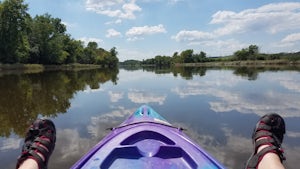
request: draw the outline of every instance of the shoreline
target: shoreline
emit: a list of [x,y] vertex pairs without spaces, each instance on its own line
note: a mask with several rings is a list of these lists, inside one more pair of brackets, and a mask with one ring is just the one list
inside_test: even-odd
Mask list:
[[280,67],[284,66],[289,67],[300,67],[300,61],[294,61],[294,62],[286,60],[260,60],[252,61],[246,60],[248,61],[215,61],[211,62],[195,63],[177,63],[173,65],[176,67],[182,67],[180,66],[187,67],[212,67],[210,66],[217,67],[231,66],[234,67]]
[[[300,67],[300,61],[296,61],[280,60],[261,60],[251,61],[248,60],[244,61],[215,61],[211,62],[191,63],[175,63],[175,64],[171,66],[180,67]],[[88,64],[80,64],[76,63],[74,64],[53,65],[31,64],[0,64],[0,72],[10,72],[14,71],[31,72],[41,72],[45,71],[64,70],[76,70],[93,69],[97,69],[102,68],[104,67],[100,65]],[[156,66],[154,65],[140,65],[143,67],[152,66]]]
[[5,71],[42,71],[59,70],[68,70],[87,69],[91,69],[102,68],[102,66],[101,65],[85,64],[79,64],[75,63],[77,64],[73,64],[55,65],[51,65],[33,64],[0,64],[0,72]]

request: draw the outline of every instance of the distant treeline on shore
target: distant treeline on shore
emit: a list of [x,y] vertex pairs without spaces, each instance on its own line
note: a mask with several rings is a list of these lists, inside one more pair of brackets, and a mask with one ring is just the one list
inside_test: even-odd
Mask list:
[[38,15],[32,18],[28,12],[28,5],[24,3],[24,0],[5,0],[0,2],[0,64],[14,64],[18,63],[29,64],[55,65],[79,63],[82,64],[91,64],[104,65],[107,67],[116,67],[119,61],[117,57],[118,53],[114,47],[107,51],[99,47],[96,42],[89,42],[86,47],[84,45],[82,41],[76,40],[66,33],[66,27],[59,18],[53,18],[50,14]]
[[251,45],[247,48],[244,48],[233,53],[233,55],[222,57],[207,57],[205,52],[201,51],[200,53],[196,53],[191,49],[185,50],[180,53],[176,52],[171,56],[162,56],[158,55],[153,58],[147,59],[141,61],[137,60],[127,60],[120,63],[121,65],[140,66],[154,65],[155,66],[169,66],[176,65],[191,66],[220,65],[220,66],[224,65],[241,65],[264,64],[276,64],[280,65],[285,64],[299,64],[300,58],[300,52],[292,53],[280,53],[270,54],[260,53],[258,45]]

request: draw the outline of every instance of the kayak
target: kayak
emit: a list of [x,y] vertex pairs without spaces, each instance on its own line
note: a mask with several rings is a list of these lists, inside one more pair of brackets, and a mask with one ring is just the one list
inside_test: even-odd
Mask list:
[[118,126],[112,129],[112,131],[70,168],[75,169],[94,169],[98,168],[103,169],[117,168],[144,169],[191,169],[220,169],[225,168],[206,152],[198,145],[185,135],[182,128],[178,128],[173,126],[166,120],[149,106],[144,105],[139,108],[131,116]]

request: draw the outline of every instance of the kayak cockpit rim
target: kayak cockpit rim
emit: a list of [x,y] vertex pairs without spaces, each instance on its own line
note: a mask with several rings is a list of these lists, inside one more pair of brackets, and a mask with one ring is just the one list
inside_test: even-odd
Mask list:
[[168,123],[159,123],[151,121],[139,121],[141,122],[136,122],[123,125],[118,126],[116,127],[108,128],[108,129],[113,131],[113,130],[129,126],[133,125],[142,124],[149,123],[147,124],[151,123],[149,124],[155,124],[165,126],[176,129],[180,131],[186,131],[187,129],[181,127],[177,127],[172,125]]

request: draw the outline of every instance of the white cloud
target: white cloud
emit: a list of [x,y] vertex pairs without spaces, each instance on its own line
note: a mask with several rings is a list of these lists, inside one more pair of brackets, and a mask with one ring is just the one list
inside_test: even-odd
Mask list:
[[290,80],[282,81],[279,83],[284,86],[286,88],[293,91],[300,93],[300,80],[298,80],[298,82],[293,79],[288,79]]
[[[152,49],[133,48],[122,48],[117,46],[117,47],[119,54],[118,56],[120,61],[128,60],[128,58],[132,59],[141,60],[148,58],[150,58],[159,54],[161,54],[161,52],[152,50]],[[130,41],[130,38],[127,38],[128,41]]]
[[173,39],[179,42],[186,41],[200,41],[210,39],[211,39],[215,36],[213,34],[206,32],[199,31],[195,30],[190,31],[186,30],[181,30],[183,31],[178,32],[176,35],[171,37]]
[[298,72],[289,72],[289,76],[280,76],[270,79],[273,80],[277,81],[277,84],[279,81],[279,84],[283,86],[285,88],[291,91],[300,93],[300,77]]
[[126,36],[130,37],[127,39],[129,40],[137,40],[142,38],[141,36],[147,35],[151,35],[161,33],[165,33],[167,32],[162,24],[160,24],[156,26],[148,26],[148,25],[140,27],[133,27],[126,32]]
[[109,91],[108,93],[110,97],[111,102],[118,102],[119,100],[123,98],[124,92],[117,92]]
[[[267,113],[276,112],[280,113],[284,117],[300,117],[298,103],[299,98],[289,94],[284,94],[276,92],[270,92],[272,91],[260,94],[264,99],[253,100],[249,99],[244,95],[236,93],[236,94],[226,91],[216,90],[212,90],[210,94],[221,99],[221,101],[210,102],[211,109],[217,112],[226,112],[235,110],[241,113],[254,113],[261,116]],[[278,98],[287,98],[283,101]]]
[[118,20],[106,22],[105,25],[117,24],[121,24],[122,22],[122,20],[120,19],[116,19]]
[[293,42],[300,41],[300,33],[296,33],[288,35],[283,39],[282,38],[282,42],[288,42],[286,43]]
[[288,131],[286,133],[288,137],[295,138],[300,138],[300,132]]
[[197,46],[206,47],[207,51],[209,49],[211,49],[209,54],[213,56],[221,56],[228,55],[232,54],[232,51],[236,51],[246,47],[250,44],[245,44],[238,41],[234,39],[229,39],[227,40],[213,40],[194,42],[190,42],[188,45],[192,46],[197,45]]
[[121,37],[122,35],[122,34],[114,29],[108,29],[107,32],[106,37],[110,38],[113,37]]
[[99,14],[105,15],[110,17],[114,17],[124,19],[134,19],[136,18],[135,13],[141,11],[142,9],[137,5],[135,0],[86,0],[86,8],[87,10],[95,12]]
[[186,0],[168,0],[168,3],[172,5],[174,5],[180,2],[184,2]]
[[87,37],[83,37],[79,39],[80,41],[84,42],[85,46],[86,45],[90,42],[95,42],[99,45],[103,43],[103,40],[98,38],[91,38]]
[[56,148],[54,152],[54,157],[59,157],[56,161],[63,161],[67,159],[70,159],[70,157],[78,157],[81,153],[83,156],[83,152],[85,152],[89,149],[95,144],[95,140],[91,140],[87,138],[81,138],[77,130],[75,129],[59,129],[61,130],[57,130],[57,141],[56,145],[62,146],[60,148]]
[[2,152],[6,152],[6,151],[19,149],[20,145],[21,145],[22,139],[14,138],[6,138],[8,139],[4,139],[2,142],[2,146],[0,143],[0,151]]
[[215,30],[214,33],[219,36],[237,33],[260,31],[268,32],[272,34],[287,30],[292,30],[300,28],[300,2],[288,2],[286,3],[274,3],[270,4],[254,9],[249,9],[242,11],[238,13],[231,11],[219,11],[215,13],[212,17],[211,24],[223,24],[224,26],[220,28]]
[[[189,45],[196,45],[202,48],[212,56],[220,56],[229,55],[236,51],[249,45],[249,43],[256,43],[257,36],[266,36],[266,38],[274,39],[274,34],[279,33],[286,33],[289,31],[295,31],[299,30],[300,24],[300,2],[284,2],[280,3],[272,3],[256,8],[239,11],[218,11],[212,15],[212,19],[209,23],[216,28],[210,31],[192,30],[182,30],[170,38],[178,42],[185,42]],[[280,41],[273,41],[273,43],[266,43],[263,48],[272,52],[279,52],[283,50],[289,52],[293,52],[297,51],[299,45],[295,43],[300,41],[300,36],[298,32],[287,36]],[[225,40],[219,38],[226,38],[227,35],[234,36],[250,36],[252,42],[245,43],[235,39]],[[253,34],[255,34],[255,38],[252,39]]]
[[93,137],[97,139],[102,138],[108,133],[108,128],[116,127],[122,123],[122,121],[131,115],[137,109],[126,109],[123,107],[117,107],[116,109],[111,112],[109,112],[105,114],[99,116],[91,117],[91,124],[87,126],[88,131]]
[[142,104],[154,103],[158,103],[159,105],[163,105],[165,100],[167,96],[165,95],[152,93],[152,92],[147,93],[142,91],[132,90],[130,90],[128,94],[128,97],[132,102]]

